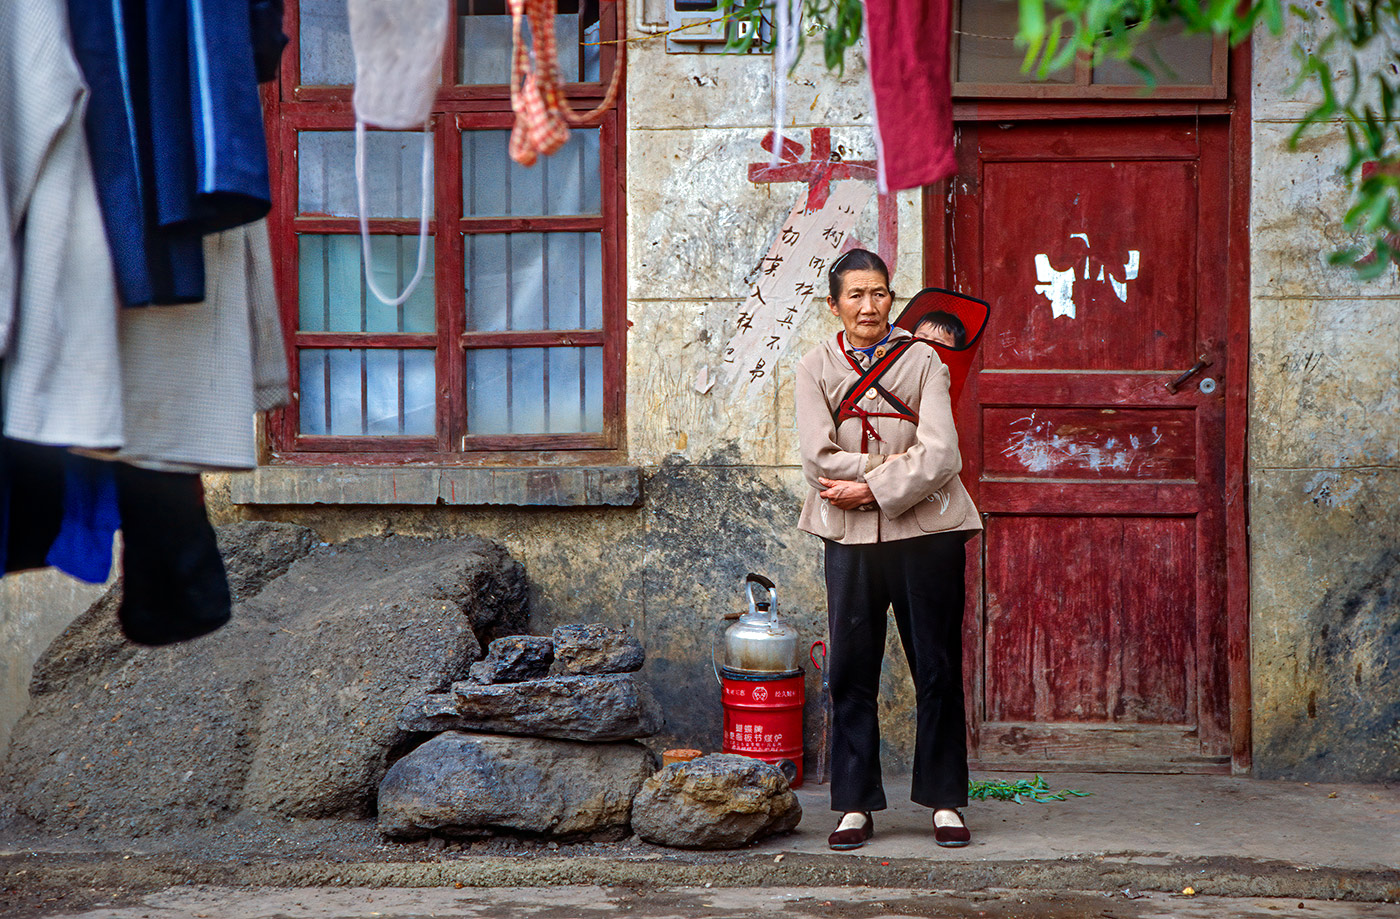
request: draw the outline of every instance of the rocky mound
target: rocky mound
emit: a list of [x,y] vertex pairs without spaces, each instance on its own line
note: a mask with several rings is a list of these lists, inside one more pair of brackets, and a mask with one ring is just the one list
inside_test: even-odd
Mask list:
[[335,546],[316,545],[312,531],[291,525],[251,522],[221,529],[220,539],[235,599],[232,623],[212,635],[183,645],[145,650],[122,641],[115,619],[117,596],[110,592],[74,623],[36,665],[29,711],[16,727],[0,786],[6,809],[56,830],[84,828],[127,835],[214,822],[242,809],[300,817],[367,816],[373,812],[374,791],[399,747],[418,739],[395,724],[407,702],[464,678],[490,639],[525,630],[527,612],[524,570],[499,544],[480,538],[426,541],[403,537],[369,538]]

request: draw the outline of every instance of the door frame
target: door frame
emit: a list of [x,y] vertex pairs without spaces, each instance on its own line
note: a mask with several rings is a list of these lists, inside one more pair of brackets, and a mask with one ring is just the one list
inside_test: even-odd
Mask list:
[[[1224,503],[1226,652],[1232,775],[1250,774],[1252,763],[1252,713],[1249,621],[1250,617],[1247,452],[1250,291],[1249,212],[1251,184],[1251,45],[1248,41],[1230,52],[1229,98],[1219,102],[1155,102],[1148,100],[1078,102],[1033,100],[956,102],[953,109],[954,126],[1047,120],[1210,117],[1227,119],[1230,144],[1228,167],[1226,314],[1226,359],[1230,371],[1225,382],[1225,448]],[[953,288],[952,191],[947,181],[923,189],[923,285]],[[980,614],[981,588],[968,594]],[[969,730],[979,730],[975,718],[969,718]]]

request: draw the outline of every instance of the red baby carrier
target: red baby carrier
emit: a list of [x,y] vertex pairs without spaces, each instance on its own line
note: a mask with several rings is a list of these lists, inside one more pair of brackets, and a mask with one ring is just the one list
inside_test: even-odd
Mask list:
[[[843,337],[841,344],[848,361],[860,375],[840,402],[835,418],[837,425],[849,418],[858,418],[862,426],[862,452],[866,451],[869,441],[880,439],[869,419],[876,417],[895,417],[917,424],[919,416],[913,409],[885,389],[879,382],[884,373],[911,347],[933,346],[950,373],[950,399],[956,405],[972,365],[991,310],[986,301],[938,288],[925,288],[911,300],[893,325],[912,333],[928,314],[940,311],[953,315],[962,323],[966,333],[965,342],[960,348],[918,338],[900,340],[876,355],[869,368],[863,370],[845,349]],[[860,407],[859,400],[872,390],[878,394],[892,411],[873,412]]]

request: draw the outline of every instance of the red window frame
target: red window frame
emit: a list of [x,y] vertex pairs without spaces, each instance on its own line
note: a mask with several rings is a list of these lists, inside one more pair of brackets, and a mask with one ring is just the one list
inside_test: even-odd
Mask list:
[[[273,178],[274,207],[268,220],[291,377],[293,405],[269,416],[267,461],[274,464],[460,464],[509,463],[597,464],[621,459],[625,426],[625,166],[623,92],[599,120],[600,215],[481,218],[462,215],[462,130],[511,128],[513,122],[508,85],[457,85],[458,57],[454,3],[452,37],[444,54],[441,87],[432,114],[434,153],[434,208],[428,231],[434,237],[435,331],[427,334],[310,332],[298,331],[298,233],[359,233],[356,217],[298,216],[297,132],[308,130],[354,130],[351,86],[300,86],[299,0],[286,0],[286,31],[290,39],[278,81],[265,90],[264,102]],[[478,332],[465,330],[464,233],[543,232],[551,230],[598,231],[602,237],[602,329]],[[434,348],[436,414],[434,436],[303,435],[299,431],[299,352],[302,348]],[[602,432],[569,434],[472,434],[467,429],[466,352],[476,348],[533,348],[600,345],[603,349]],[[588,111],[600,104],[624,46],[615,42],[620,0],[601,0],[599,22],[602,41],[599,83],[567,83],[565,91],[577,111]],[[417,236],[418,220],[371,218],[370,230]]]

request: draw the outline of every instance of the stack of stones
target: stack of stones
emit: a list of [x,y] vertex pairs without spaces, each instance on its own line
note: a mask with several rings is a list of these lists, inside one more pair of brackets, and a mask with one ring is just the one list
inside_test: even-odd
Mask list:
[[635,739],[658,733],[664,720],[649,686],[636,675],[646,658],[641,644],[624,630],[594,624],[555,628],[551,637],[511,635],[492,641],[487,656],[471,666],[468,680],[453,683],[450,692],[424,694],[406,706],[397,719],[402,730],[436,734],[392,766],[379,787],[378,808],[380,832],[400,840],[431,835],[483,835],[505,831],[559,838],[621,838],[628,830],[633,799],[656,768],[654,755]]

